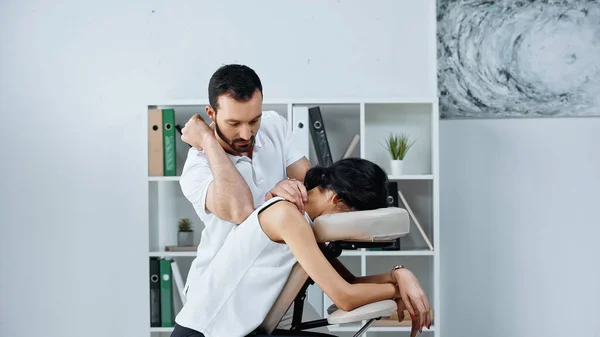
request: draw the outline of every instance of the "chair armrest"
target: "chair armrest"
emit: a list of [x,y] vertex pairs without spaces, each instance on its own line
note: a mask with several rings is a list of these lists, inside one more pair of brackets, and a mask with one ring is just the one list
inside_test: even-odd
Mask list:
[[327,310],[327,314],[330,315],[334,312],[338,310],[338,307],[334,304],[333,304],[329,306]]
[[[381,301],[370,303],[350,311],[345,311],[341,309],[338,309],[332,312],[327,318],[328,323],[333,324],[340,324],[349,323],[388,316],[392,313],[397,310],[397,305],[395,301],[391,300],[385,300]],[[331,305],[328,310],[334,310]]]

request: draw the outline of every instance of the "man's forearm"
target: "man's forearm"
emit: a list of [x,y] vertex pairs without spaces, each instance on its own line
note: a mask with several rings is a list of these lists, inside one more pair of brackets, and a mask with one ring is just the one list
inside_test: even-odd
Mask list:
[[215,214],[221,219],[235,223],[241,223],[254,209],[253,199],[250,188],[216,139],[210,138],[202,145],[208,159],[214,177],[211,196]]

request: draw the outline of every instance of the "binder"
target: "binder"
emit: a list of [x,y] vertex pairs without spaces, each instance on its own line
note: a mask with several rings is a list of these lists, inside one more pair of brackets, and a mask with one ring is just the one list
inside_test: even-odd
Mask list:
[[292,109],[292,121],[295,147],[302,153],[304,154],[307,159],[310,159],[310,139],[308,109],[307,107],[299,106],[294,106]]
[[[395,181],[388,181],[388,188],[387,207],[399,207],[398,192],[398,183]],[[391,246],[384,247],[382,250],[387,251],[394,251],[401,250],[401,238],[397,238]]]
[[395,181],[389,181],[388,184],[388,194],[387,201],[388,207],[399,207],[398,192],[398,183]]
[[320,166],[327,167],[333,164],[333,161],[322,116],[319,106],[307,109],[309,113],[310,127],[310,131],[318,161]]
[[158,109],[149,109],[148,112],[148,176],[163,176],[164,172],[163,133],[163,124],[162,111]]
[[173,302],[173,294],[172,279],[171,260],[169,259],[160,259],[160,289],[161,311],[161,327],[174,327]]
[[156,257],[150,257],[150,270],[149,274],[150,290],[150,317],[151,327],[161,327],[161,320],[160,281],[160,274],[159,259]]
[[[179,137],[183,136],[182,132],[182,128],[181,125],[177,124],[176,123],[175,127],[179,135]],[[187,144],[190,149],[192,146],[193,145]]]
[[177,168],[176,167],[176,141],[175,116],[174,109],[162,109],[163,127],[163,139],[164,167],[164,176],[175,176]]
[[185,304],[186,300],[187,300],[186,295],[184,290],[185,286],[185,283],[182,276],[178,265],[176,261],[172,260],[171,264],[171,268],[174,282],[176,286],[177,294],[178,295],[182,305]]

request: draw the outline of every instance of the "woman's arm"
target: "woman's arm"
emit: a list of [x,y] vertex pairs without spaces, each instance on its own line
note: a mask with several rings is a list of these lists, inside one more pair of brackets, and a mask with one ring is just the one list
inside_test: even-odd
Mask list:
[[348,270],[343,263],[340,262],[338,258],[331,258],[333,259],[329,260],[331,264],[334,268],[340,275],[346,281],[349,283],[356,283],[357,277]]
[[387,273],[378,274],[374,275],[360,276],[362,277],[356,277],[354,282],[357,283],[394,283],[392,279],[391,272],[387,272]]
[[362,276],[356,276],[349,271],[338,258],[334,258],[330,260],[332,265],[336,270],[347,282],[355,284],[358,283],[377,283],[381,284],[388,283],[394,283],[391,274],[391,272],[372,275]]
[[332,300],[339,309],[349,311],[366,304],[382,300],[395,298],[400,295],[396,286],[391,283],[380,284],[376,283],[362,283],[352,284],[344,280],[322,253],[318,246],[314,234],[310,225],[298,210],[294,204],[286,201],[279,201],[262,211],[258,217],[259,222],[266,235],[273,241],[287,244],[300,264],[312,279]]

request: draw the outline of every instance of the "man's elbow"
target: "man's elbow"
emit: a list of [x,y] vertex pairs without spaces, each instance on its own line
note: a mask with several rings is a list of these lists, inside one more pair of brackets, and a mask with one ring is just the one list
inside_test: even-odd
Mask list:
[[230,221],[236,224],[239,224],[246,220],[249,216],[254,210],[252,206],[250,205],[246,205],[246,206],[232,210],[231,214],[230,215],[231,220]]
[[227,202],[219,203],[214,201],[215,199],[207,200],[207,209],[216,216],[220,219],[231,223],[238,224],[242,222],[247,219],[250,214],[254,211],[253,204],[250,202],[246,202],[241,205],[239,203],[231,202]]

